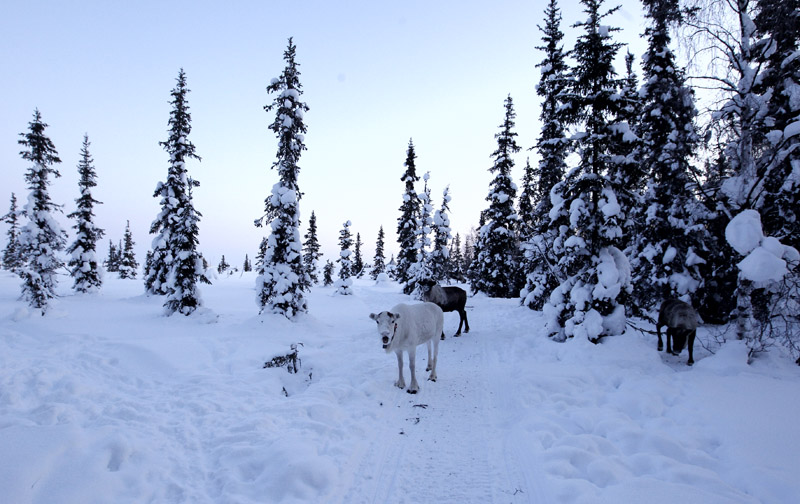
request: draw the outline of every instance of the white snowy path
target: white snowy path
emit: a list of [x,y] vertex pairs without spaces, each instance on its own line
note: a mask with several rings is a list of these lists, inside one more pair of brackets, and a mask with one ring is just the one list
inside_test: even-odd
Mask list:
[[[469,299],[471,333],[453,339],[458,315],[445,313],[446,340],[441,342],[437,383],[426,381],[424,350],[418,362],[419,395],[395,389],[396,359],[382,350],[370,314],[408,300],[395,285],[375,286],[369,281],[356,282],[354,297],[333,296],[331,289],[316,289],[310,296],[311,313],[297,322],[255,314],[253,278],[222,278],[203,291],[210,313],[188,318],[161,316],[159,299],[142,297],[140,282],[109,280],[100,296],[64,296],[46,317],[30,316],[18,300],[18,281],[4,272],[0,277],[0,503],[323,503],[793,503],[800,494],[800,438],[796,424],[800,411],[799,369],[776,352],[747,367],[742,346],[731,341],[713,355],[696,347],[694,368],[685,366],[686,353],[678,358],[656,353],[654,337],[633,332],[595,346],[585,341],[552,342],[541,334],[540,314],[518,306],[516,300]],[[262,369],[263,362],[297,342],[301,342],[302,373],[292,376],[283,369]]]

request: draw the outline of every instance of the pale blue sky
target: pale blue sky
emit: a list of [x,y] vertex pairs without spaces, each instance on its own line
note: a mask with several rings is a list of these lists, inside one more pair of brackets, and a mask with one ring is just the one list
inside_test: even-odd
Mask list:
[[[152,191],[165,178],[168,158],[158,143],[166,138],[170,93],[180,67],[186,70],[193,129],[191,137],[203,161],[188,164],[189,173],[202,184],[194,193],[196,208],[202,213],[200,249],[214,266],[223,253],[230,264],[240,265],[246,252],[253,258],[264,231],[253,226],[278,175],[269,168],[275,159],[276,141],[267,126],[274,118],[261,108],[271,100],[264,88],[284,67],[282,56],[289,36],[294,36],[307,105],[307,150],[301,159],[302,235],[312,210],[316,210],[325,259],[334,259],[339,229],[348,218],[364,240],[366,258],[370,262],[379,225],[387,232],[387,255],[397,251],[395,232],[403,186],[400,181],[409,137],[414,139],[419,174],[429,171],[434,204],[438,207],[444,187],[450,184],[452,232],[467,233],[486,204],[494,137],[504,116],[503,101],[510,92],[515,102],[520,152],[514,176],[519,182],[524,164],[538,133],[539,99],[534,90],[541,54],[533,48],[540,44],[545,1],[297,1],[293,2],[253,1],[210,2],[165,0],[129,2],[25,0],[5,3],[0,28],[0,212],[5,214],[12,190],[24,202],[26,162],[20,158],[18,140],[38,106],[61,158],[61,178],[52,181],[52,197],[71,213],[77,193],[77,165],[83,133],[88,133],[99,181],[93,195],[105,203],[96,209],[97,222],[108,234],[99,250],[104,256],[108,238],[119,240],[130,218],[140,262],[150,244],[149,226],[159,209]],[[645,47],[639,2],[629,1],[608,23],[624,29],[616,35],[639,57]],[[585,16],[577,0],[561,1],[566,50],[575,40],[568,27]]]

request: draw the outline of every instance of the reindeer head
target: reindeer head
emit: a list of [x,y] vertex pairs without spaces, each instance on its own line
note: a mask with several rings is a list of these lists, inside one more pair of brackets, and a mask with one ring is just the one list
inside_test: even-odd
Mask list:
[[372,320],[376,321],[378,330],[381,337],[382,346],[387,352],[391,350],[391,345],[397,332],[397,321],[400,317],[400,314],[396,314],[386,311],[376,314],[372,313],[369,315]]

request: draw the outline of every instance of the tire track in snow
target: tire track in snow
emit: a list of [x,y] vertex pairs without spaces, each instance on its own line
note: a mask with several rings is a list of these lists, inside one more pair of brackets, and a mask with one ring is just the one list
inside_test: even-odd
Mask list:
[[[350,460],[361,457],[361,463],[347,464],[358,472],[347,477],[351,486],[343,499],[332,498],[329,502],[379,503],[455,502],[462,503],[512,503],[543,502],[535,477],[528,474],[542,466],[531,452],[533,438],[519,442],[527,434],[516,427],[513,410],[515,402],[513,390],[507,390],[511,371],[501,366],[497,345],[488,339],[497,336],[487,333],[474,332],[461,338],[449,338],[440,345],[438,382],[422,381],[428,374],[420,372],[421,392],[415,396],[396,389],[390,393],[375,421],[376,428],[354,453]],[[418,369],[424,370],[425,357],[418,359]],[[385,387],[392,386],[387,379]]]

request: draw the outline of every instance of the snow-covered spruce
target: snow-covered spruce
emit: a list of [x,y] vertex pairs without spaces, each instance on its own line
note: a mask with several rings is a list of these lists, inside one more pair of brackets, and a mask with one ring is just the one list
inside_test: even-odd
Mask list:
[[398,219],[397,234],[399,249],[395,270],[396,280],[405,285],[409,280],[409,268],[416,262],[417,256],[416,244],[417,232],[416,226],[419,218],[421,203],[414,187],[419,178],[416,174],[416,167],[415,163],[416,155],[414,149],[413,141],[409,139],[405,163],[406,170],[401,178],[405,188],[403,195],[403,202],[400,208],[401,215]]
[[[563,280],[558,277],[554,266],[557,260],[553,252],[553,243],[557,235],[557,230],[551,227],[550,211],[552,207],[551,192],[556,184],[563,179],[566,168],[565,161],[570,143],[566,136],[562,109],[562,94],[567,84],[567,67],[562,44],[561,15],[556,0],[550,0],[546,9],[542,40],[543,45],[537,48],[544,52],[545,57],[538,65],[541,70],[541,78],[536,87],[537,94],[542,98],[540,118],[542,128],[535,147],[540,156],[536,170],[526,168],[519,208],[522,225],[521,235],[523,252],[522,265],[525,276],[525,285],[520,294],[522,303],[532,309],[540,310],[547,299],[547,295]],[[533,176],[538,176],[535,188],[531,188]]]
[[430,249],[431,243],[430,235],[433,225],[431,197],[428,182],[431,174],[427,171],[423,177],[424,183],[423,191],[418,196],[420,203],[420,212],[415,224],[415,246],[416,258],[409,268],[408,273],[408,279],[403,289],[405,294],[415,293],[415,298],[421,299],[421,292],[418,287],[420,282],[432,277],[431,253]]
[[0,221],[4,222],[8,225],[7,236],[7,244],[3,251],[2,260],[2,267],[9,271],[16,272],[23,263],[23,259],[19,242],[19,235],[20,231],[19,220],[21,213],[18,209],[16,196],[12,191],[11,195],[9,212],[5,215],[0,217]]
[[135,279],[137,276],[137,272],[140,264],[136,261],[134,247],[135,243],[133,240],[132,233],[130,227],[130,221],[127,221],[123,239],[123,246],[120,254],[118,268],[119,277],[123,279]]
[[492,297],[517,297],[523,284],[520,270],[520,258],[517,233],[519,219],[514,206],[517,188],[510,177],[514,164],[512,155],[521,149],[516,143],[515,116],[512,99],[509,94],[504,103],[505,113],[503,122],[500,126],[500,132],[496,134],[497,148],[492,155],[494,162],[489,171],[496,175],[490,184],[489,193],[486,199],[490,205],[482,214],[485,223],[480,227],[477,246],[478,252],[472,266],[472,277],[471,286],[474,291],[481,291]]
[[88,135],[84,135],[78,167],[80,197],[76,199],[77,210],[67,216],[77,221],[73,227],[76,231],[75,241],[68,247],[67,251],[70,255],[69,264],[73,281],[73,289],[77,292],[86,293],[98,291],[102,284],[102,271],[96,254],[97,242],[104,235],[104,231],[95,225],[93,209],[95,204],[100,204],[91,194],[92,187],[96,186],[96,174],[89,149],[90,143],[88,139]]
[[305,241],[303,245],[303,262],[312,284],[316,284],[319,282],[318,275],[318,268],[319,260],[322,255],[320,252],[320,246],[317,234],[317,222],[315,213],[313,210],[309,219],[308,231],[304,236]]
[[339,263],[339,278],[333,283],[337,294],[348,295],[352,295],[353,275],[353,267],[352,252],[351,248],[353,244],[352,235],[350,229],[352,223],[349,220],[344,223],[339,238],[340,252],[337,262]]
[[703,273],[700,269],[708,253],[709,237],[706,228],[700,221],[706,212],[691,192],[689,183],[695,176],[691,162],[699,141],[694,121],[697,114],[691,89],[686,86],[683,70],[676,65],[675,56],[670,46],[670,28],[681,21],[682,15],[675,0],[649,0],[645,5],[645,13],[651,22],[644,34],[648,37],[648,49],[643,58],[644,82],[639,92],[643,108],[636,125],[636,131],[641,140],[638,161],[647,171],[648,187],[636,209],[637,228],[631,254],[634,273],[634,310],[640,313],[654,309],[663,299],[680,298],[696,306],[703,304],[696,293],[703,290]]
[[158,183],[153,197],[160,198],[161,211],[151,226],[150,233],[155,235],[145,277],[145,286],[148,293],[166,295],[164,306],[167,314],[180,313],[188,316],[203,304],[197,286],[197,282],[210,283],[200,255],[197,250],[199,229],[198,225],[201,214],[195,210],[192,199],[192,190],[200,184],[188,175],[186,164],[190,159],[200,160],[193,144],[188,138],[191,131],[191,117],[187,100],[186,72],[180,69],[176,86],[171,92],[173,108],[169,120],[168,139],[160,144],[170,156],[170,162],[166,181]]
[[21,133],[18,143],[26,148],[21,153],[22,158],[31,163],[25,176],[30,192],[22,213],[29,219],[20,229],[19,240],[22,263],[17,271],[23,280],[22,289],[22,298],[28,302],[30,306],[44,314],[48,308],[50,300],[56,296],[57,272],[63,265],[58,253],[65,248],[67,234],[56,220],[53,214],[61,211],[61,207],[52,202],[49,192],[50,176],[59,177],[60,175],[53,165],[61,162],[53,143],[45,133],[47,126],[42,120],[40,112],[36,109],[27,133]]
[[[570,112],[566,117],[569,123],[581,129],[572,136],[580,161],[551,192],[550,228],[559,230],[552,245],[558,261],[555,265],[560,284],[551,294],[543,309],[550,334],[558,341],[575,336],[597,341],[601,336],[621,334],[625,328],[625,302],[631,291],[629,262],[620,249],[627,225],[626,214],[628,199],[619,199],[628,189],[620,186],[625,157],[620,154],[621,145],[619,132],[628,126],[619,119],[625,112],[617,91],[621,83],[616,77],[611,63],[621,44],[600,33],[600,20],[617,10],[600,13],[601,2],[596,0],[582,0],[589,19],[576,25],[586,30],[578,39],[573,52],[577,65],[572,71],[564,97],[564,104]],[[610,27],[608,34],[618,30]]]
[[385,262],[384,250],[385,244],[385,234],[382,226],[380,226],[376,241],[375,252],[373,263],[370,274],[370,277],[375,281],[379,275],[385,272],[386,267]]
[[310,288],[311,279],[303,262],[303,254],[300,236],[300,215],[299,202],[301,194],[298,186],[299,162],[302,151],[306,149],[304,140],[307,129],[303,118],[309,107],[300,98],[303,94],[296,56],[296,47],[290,37],[284,54],[285,68],[279,77],[272,79],[266,90],[273,95],[273,102],[263,108],[268,112],[275,111],[275,117],[269,128],[278,138],[278,150],[272,168],[277,170],[279,180],[272,188],[271,194],[265,201],[265,215],[255,221],[257,226],[268,224],[270,233],[266,242],[262,241],[265,246],[262,263],[256,283],[256,300],[259,310],[282,315],[290,319],[307,311],[306,291]]
[[451,233],[449,213],[449,203],[452,199],[449,190],[449,185],[443,190],[442,202],[438,210],[436,210],[433,217],[434,235],[433,249],[430,255],[431,271],[431,279],[438,281],[444,281],[451,277],[452,263],[450,251],[452,238]]

